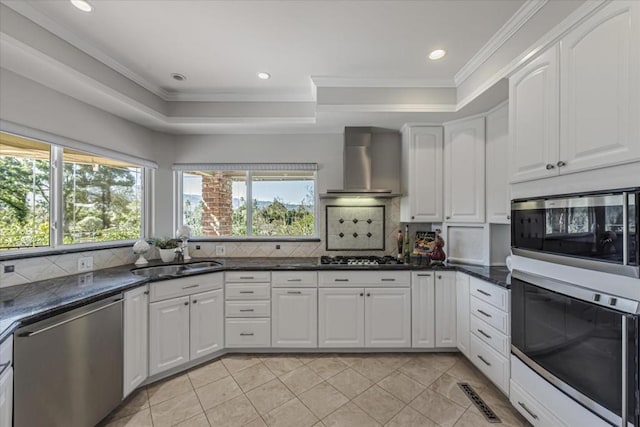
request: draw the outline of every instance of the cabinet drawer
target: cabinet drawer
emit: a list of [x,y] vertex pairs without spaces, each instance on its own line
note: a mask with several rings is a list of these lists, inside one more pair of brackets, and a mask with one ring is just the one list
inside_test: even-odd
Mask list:
[[476,336],[472,334],[470,337],[470,349],[471,361],[499,388],[506,394],[509,395],[509,380],[510,376],[509,367],[509,360],[499,354],[488,345],[484,343]]
[[260,282],[270,282],[271,278],[270,272],[260,271],[237,271],[233,272],[225,272],[225,282],[243,282],[247,283]]
[[475,316],[484,321],[506,335],[509,335],[509,314],[498,309],[494,306],[487,303],[471,295],[470,307],[472,316]]
[[270,344],[270,319],[258,318],[256,319],[226,319],[226,326],[225,330],[226,342],[226,347],[230,348],[259,347],[268,347]]
[[13,336],[11,335],[0,344],[0,374],[2,373],[3,367],[12,365],[13,349]]
[[270,317],[270,301],[227,301],[225,304],[225,309],[226,317]]
[[564,426],[565,424],[560,421],[530,395],[523,390],[517,383],[512,380],[510,383],[510,400],[514,408],[515,408],[534,426],[539,426],[543,427],[550,426]]
[[225,286],[225,300],[270,300],[270,284],[268,283],[242,284],[244,283],[227,283]]
[[272,272],[272,287],[317,287],[317,272],[313,271],[303,271],[301,272]]
[[324,271],[318,273],[318,278],[319,286],[324,287],[350,286],[375,287],[393,287],[398,286],[405,287],[409,287],[411,282],[410,277],[410,272],[387,272],[381,271],[377,272],[369,271],[347,272],[337,271]]
[[470,294],[484,301],[485,301],[501,310],[507,312],[509,311],[509,295],[508,290],[499,287],[490,283],[471,277],[470,280]]
[[222,288],[223,284],[223,273],[216,273],[212,274],[206,274],[182,278],[156,282],[149,285],[150,295],[150,302],[158,301],[178,297],[187,296],[193,294]]
[[470,323],[471,332],[477,336],[482,341],[489,345],[503,356],[508,358],[510,353],[510,340],[507,336],[475,316],[471,316]]

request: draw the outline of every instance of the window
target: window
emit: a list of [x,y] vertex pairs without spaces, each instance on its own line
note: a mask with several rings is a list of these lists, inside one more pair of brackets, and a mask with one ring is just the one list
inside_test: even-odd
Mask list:
[[[142,237],[145,166],[127,161],[37,141],[6,133],[0,132],[0,250],[17,250],[40,247],[58,247],[69,244],[123,241]],[[57,229],[53,224],[62,224]]]
[[273,164],[263,165],[250,164],[246,170],[220,170],[244,165],[207,165],[213,170],[182,168],[180,174],[182,185],[182,218],[183,224],[190,226],[194,237],[305,237],[316,236],[315,165],[277,165]]

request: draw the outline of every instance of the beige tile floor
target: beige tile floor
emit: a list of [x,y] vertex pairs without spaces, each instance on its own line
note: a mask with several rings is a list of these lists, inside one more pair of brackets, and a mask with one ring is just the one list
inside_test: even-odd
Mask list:
[[371,427],[376,426],[403,427],[433,426],[452,427],[489,427],[501,424],[488,424],[456,384],[461,381],[469,382],[507,426],[528,426],[526,422],[509,403],[507,398],[461,355],[453,353],[388,354],[323,354],[229,355],[195,368],[187,372],[137,390],[103,422],[103,426],[156,427],[170,426],[195,427],[275,426],[280,427]]

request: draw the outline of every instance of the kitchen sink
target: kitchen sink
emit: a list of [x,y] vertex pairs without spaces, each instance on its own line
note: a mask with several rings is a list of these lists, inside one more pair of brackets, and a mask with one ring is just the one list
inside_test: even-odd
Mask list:
[[213,261],[202,261],[187,264],[173,265],[165,265],[144,267],[131,270],[132,273],[141,276],[156,278],[161,277],[178,277],[184,275],[211,270],[221,265],[219,262]]

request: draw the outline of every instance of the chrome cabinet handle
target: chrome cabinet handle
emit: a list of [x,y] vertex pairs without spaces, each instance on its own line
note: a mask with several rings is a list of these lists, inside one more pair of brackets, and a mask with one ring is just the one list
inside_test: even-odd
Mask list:
[[254,276],[242,276],[240,277],[239,278],[239,279],[244,280],[253,280],[254,278]]
[[382,278],[381,281],[386,282],[393,282],[397,279],[393,278]]
[[521,406],[533,419],[537,420],[538,418],[538,416],[530,410],[529,410],[525,404],[519,401],[518,402],[519,406]]
[[546,165],[546,169],[549,170],[551,170],[555,168],[555,166],[554,165],[549,163],[549,164]]
[[350,280],[348,279],[339,279],[337,278],[333,280],[336,282],[347,282]]
[[301,291],[287,291],[287,294],[301,294]]
[[480,289],[476,289],[476,291],[483,295],[488,296],[489,296],[490,298],[491,294],[487,292]]
[[490,318],[493,316],[489,314],[482,310],[478,309],[477,308],[477,312],[478,312],[483,315]]
[[287,279],[287,282],[300,282],[303,280],[299,278],[297,279]]
[[243,312],[254,312],[254,309],[241,309],[238,311]]
[[182,289],[187,289],[199,287],[199,284],[194,284],[196,285],[193,285],[182,287]]
[[478,332],[482,335],[489,339],[493,338],[492,337],[482,330],[481,329],[477,329]]
[[490,363],[486,360],[480,355],[476,356],[484,363],[488,366],[491,366],[491,363]]
[[245,332],[243,332],[239,334],[241,335],[239,336],[254,336],[254,333]]
[[243,294],[252,294],[255,292],[253,291],[241,291],[238,293]]
[[562,161],[558,161],[557,164],[558,167],[561,167],[566,166],[566,162]]
[[417,274],[418,277],[431,277],[431,274]]

